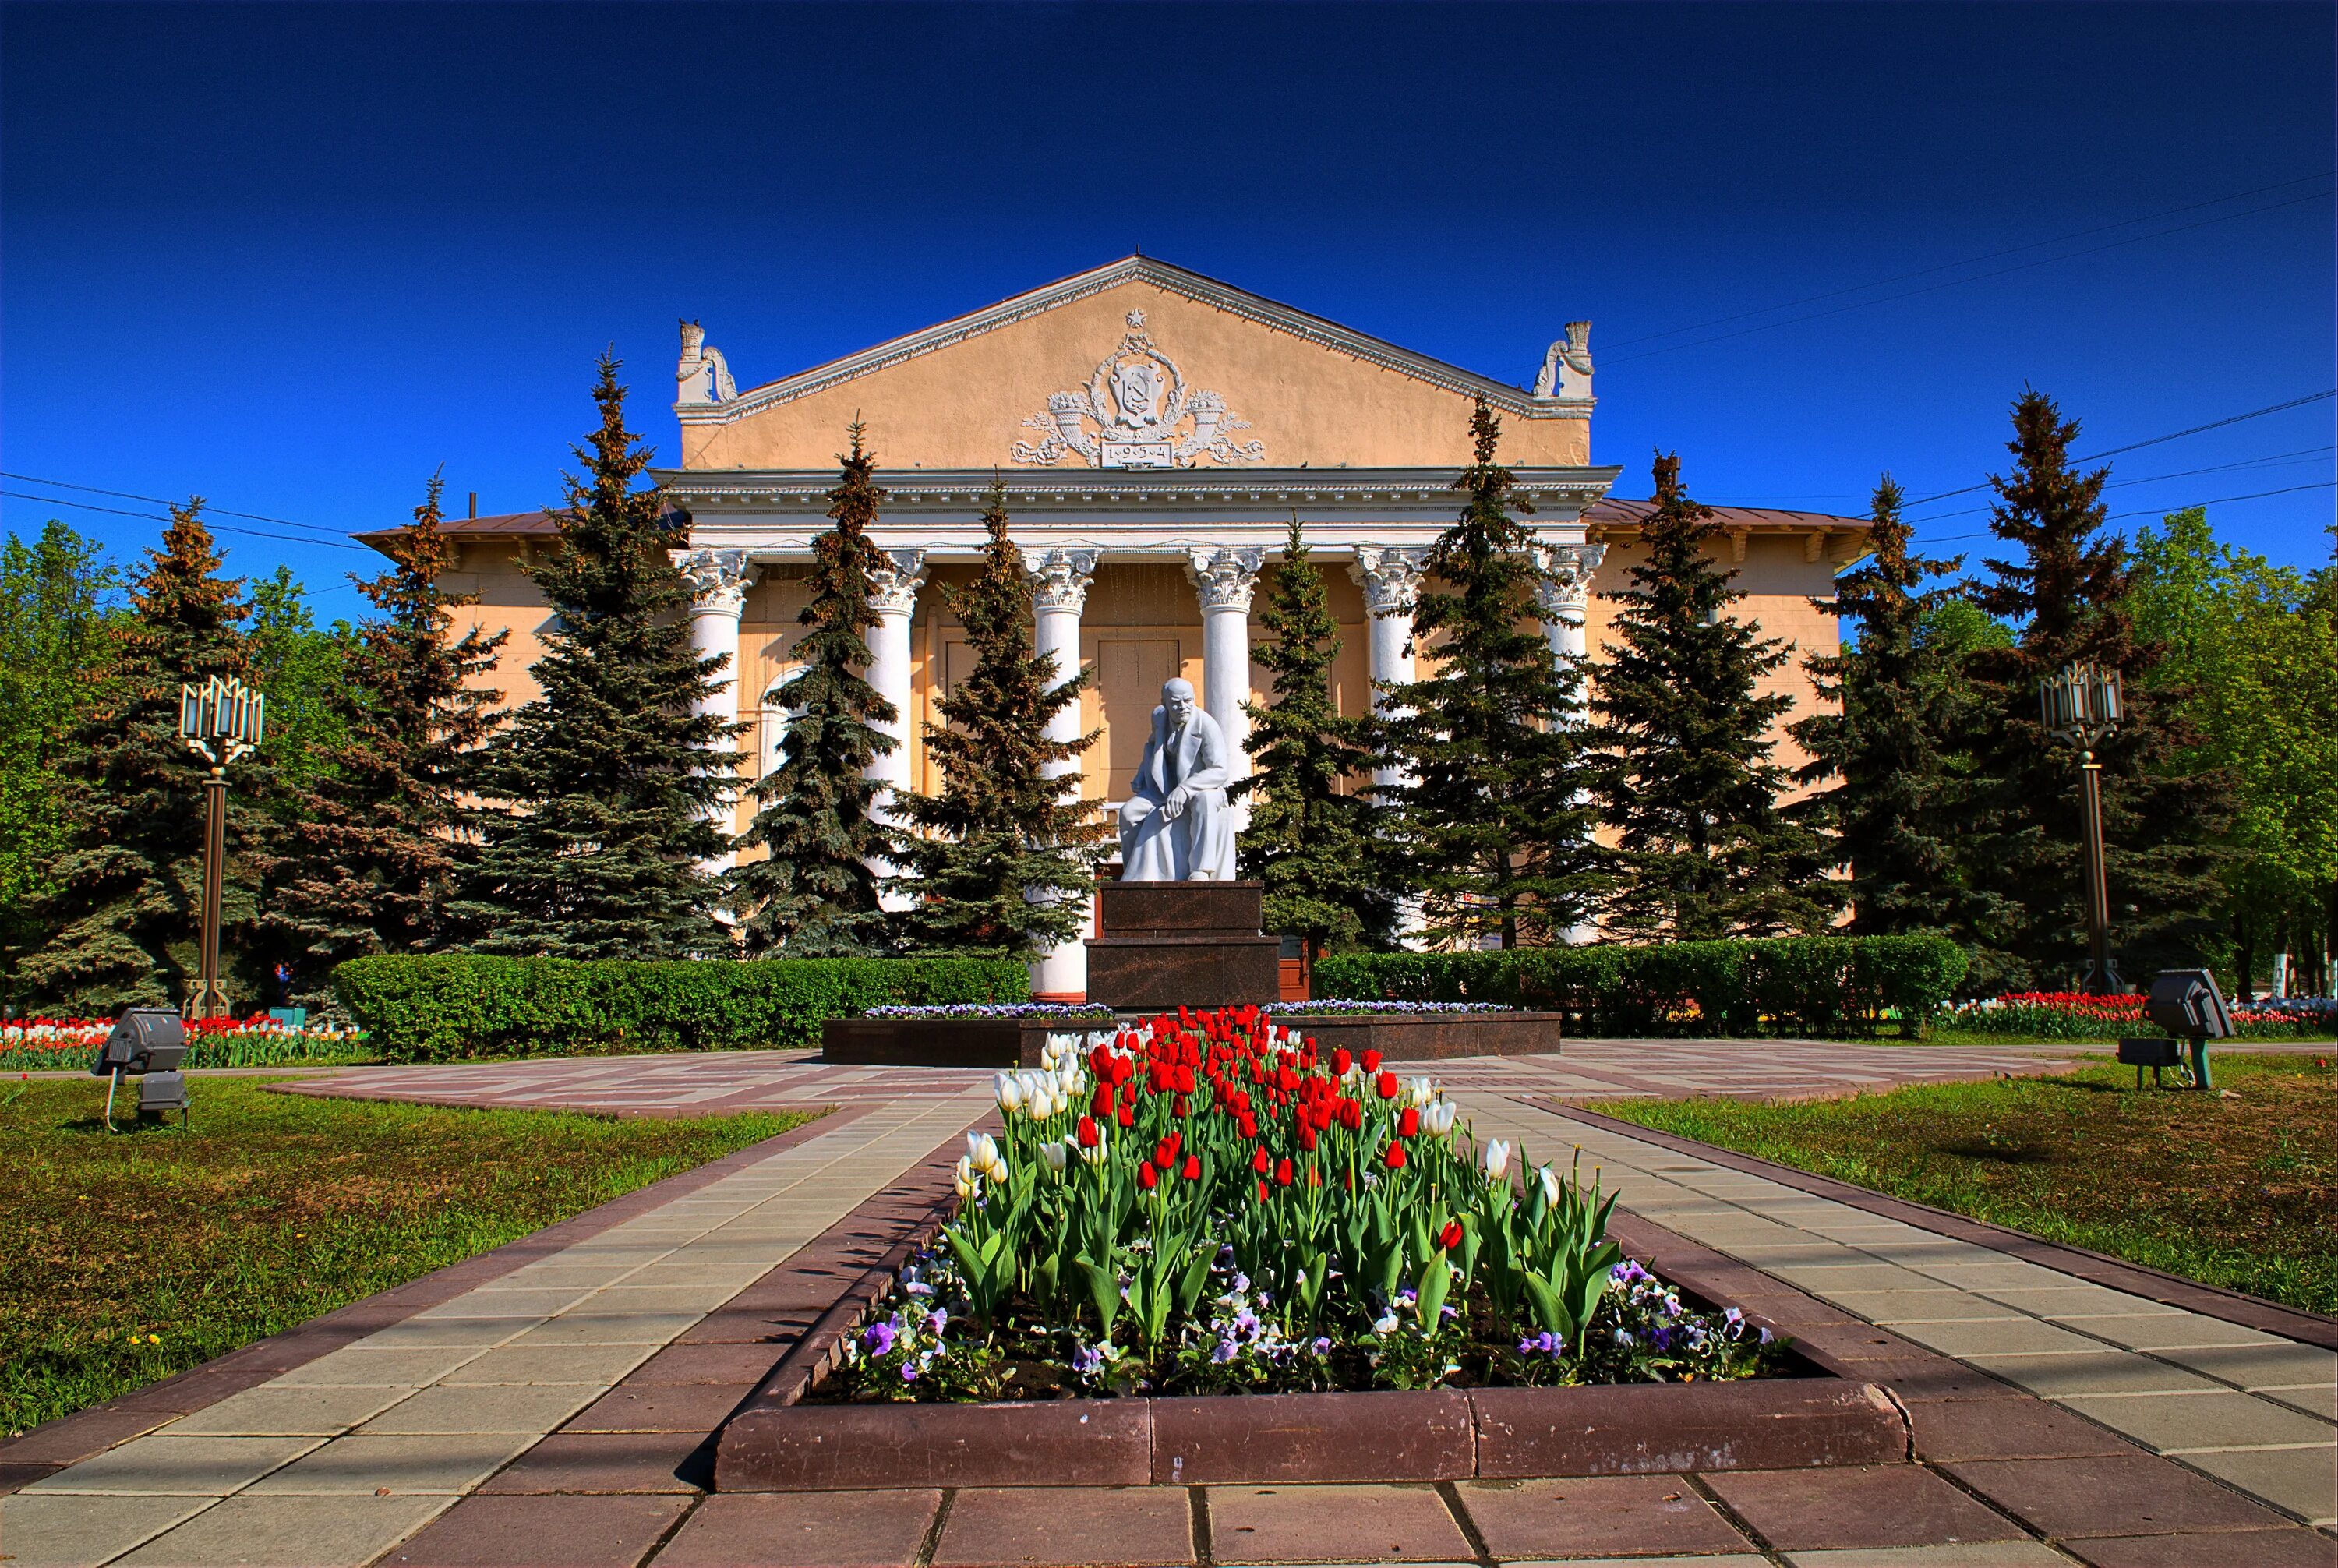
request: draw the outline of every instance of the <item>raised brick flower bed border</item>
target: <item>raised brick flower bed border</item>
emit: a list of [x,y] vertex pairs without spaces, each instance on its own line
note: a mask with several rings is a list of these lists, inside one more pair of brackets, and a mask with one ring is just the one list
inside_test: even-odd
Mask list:
[[1740,1305],[1754,1320],[1787,1332],[1821,1376],[1700,1384],[1068,1400],[1022,1403],[838,1405],[803,1403],[913,1253],[931,1241],[949,1212],[942,1193],[880,1260],[846,1288],[717,1434],[715,1491],[801,1491],[905,1487],[1424,1482],[1907,1463],[1912,1451],[1908,1415],[1869,1369],[1949,1371],[1954,1365],[1636,1216],[1618,1214],[1612,1233],[1629,1253],[1713,1306]]
[[[1473,1057],[1560,1054],[1563,1014],[1550,1011],[1478,1014],[1383,1014],[1277,1013],[1276,1023],[1313,1037],[1323,1053],[1343,1047],[1358,1057],[1374,1050],[1390,1063]],[[822,1060],[838,1063],[1006,1068],[1037,1066],[1049,1034],[1105,1028],[1108,1021],[1091,1019],[907,1019],[852,1018],[829,1020],[822,1025]]]

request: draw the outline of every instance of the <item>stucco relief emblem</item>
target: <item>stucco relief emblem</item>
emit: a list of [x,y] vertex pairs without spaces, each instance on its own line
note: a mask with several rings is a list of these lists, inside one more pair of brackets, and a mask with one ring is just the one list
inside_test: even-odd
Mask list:
[[1038,444],[1017,440],[1011,454],[1016,463],[1052,465],[1069,452],[1098,468],[1164,468],[1193,466],[1203,456],[1221,465],[1263,462],[1262,441],[1237,442],[1233,433],[1251,427],[1249,422],[1234,416],[1221,393],[1189,387],[1180,368],[1149,338],[1143,310],[1130,310],[1125,319],[1129,329],[1119,345],[1096,366],[1086,389],[1060,391],[1049,397],[1047,413],[1026,417],[1024,426],[1048,433]]

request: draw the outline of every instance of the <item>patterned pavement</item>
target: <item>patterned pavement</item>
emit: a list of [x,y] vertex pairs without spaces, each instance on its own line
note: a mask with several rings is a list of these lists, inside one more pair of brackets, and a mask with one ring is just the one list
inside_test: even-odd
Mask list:
[[[364,1068],[305,1078],[287,1087],[305,1094],[505,1108],[555,1108],[638,1115],[708,1114],[781,1106],[849,1105],[955,1095],[989,1078],[986,1070],[836,1065],[810,1053],[771,1051],[555,1059],[484,1063]],[[1577,1101],[1645,1096],[1789,1099],[1835,1096],[1927,1083],[1987,1080],[2004,1073],[2051,1073],[2075,1065],[2078,1053],[2058,1046],[1943,1047],[1789,1041],[1586,1040],[1567,1042],[1560,1055],[1463,1059],[1401,1065],[1461,1088]]]

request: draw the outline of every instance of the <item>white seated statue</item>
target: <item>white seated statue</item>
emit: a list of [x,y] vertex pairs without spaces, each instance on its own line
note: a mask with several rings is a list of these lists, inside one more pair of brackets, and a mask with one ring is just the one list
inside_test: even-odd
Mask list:
[[1163,688],[1163,704],[1153,710],[1151,733],[1118,822],[1125,881],[1233,880],[1235,876],[1235,820],[1225,792],[1232,774],[1228,743],[1219,722],[1199,707],[1191,682],[1173,678]]

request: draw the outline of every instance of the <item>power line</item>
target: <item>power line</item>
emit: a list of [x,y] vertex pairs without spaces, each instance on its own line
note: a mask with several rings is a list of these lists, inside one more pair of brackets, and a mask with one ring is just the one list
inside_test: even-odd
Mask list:
[[[2337,397],[2338,388],[2299,397],[2200,426],[2142,440],[2068,461],[2077,464],[2085,464],[2246,421]],[[1910,509],[1940,500],[1988,488],[1989,482],[1984,482],[1930,495],[1905,504]]]
[[2020,253],[2029,250],[2082,239],[2124,228],[2333,177],[2334,171],[2326,172],[2149,213],[2136,218],[2029,243],[1811,296],[1609,345],[1609,351],[1820,301]]
[[[0,478],[8,478],[60,488],[128,499],[134,499],[166,506],[176,505],[169,499],[44,478],[24,474],[0,471]],[[205,510],[218,515],[229,516],[329,534],[345,539],[347,531],[279,517],[244,513],[206,505]]]
[[[14,498],[165,524],[172,522],[173,518],[0,488],[0,495]],[[365,552],[367,547],[340,541],[320,539],[240,527],[231,524],[205,523],[205,526],[211,532],[273,539],[315,546]]]
[[2117,240],[2057,256],[2046,257],[1962,279],[1951,279],[1917,289],[1692,341],[1606,359],[1608,366],[1710,345],[1745,336],[1983,280],[2056,262],[2064,261],[2306,202],[2329,199],[2333,192],[2323,191]]
[[[2164,516],[2172,512],[2307,491],[2338,486],[2338,480],[2330,480],[2255,493],[2192,502],[2184,506],[2156,506],[2107,514],[2105,522],[2154,514]],[[1927,548],[1938,544],[1989,538],[1995,534],[1993,529],[1959,535],[1941,536],[1925,541]]]
[[[2104,489],[2128,487],[2139,485],[2161,483],[2205,475],[2301,461],[2315,456],[2331,453],[2338,447],[2324,446],[2163,475],[2113,481],[2106,484]],[[1989,510],[1987,506],[1967,508],[1919,519],[1907,519],[1912,525],[1972,515]]]

